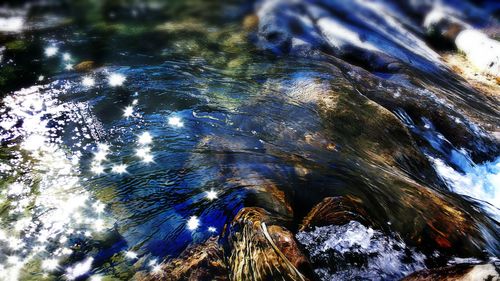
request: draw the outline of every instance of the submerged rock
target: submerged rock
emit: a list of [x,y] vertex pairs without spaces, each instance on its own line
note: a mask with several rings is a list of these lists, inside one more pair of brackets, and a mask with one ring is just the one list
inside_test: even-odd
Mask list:
[[96,67],[96,63],[94,61],[86,60],[88,61],[83,61],[74,66],[74,70],[81,72],[87,72],[92,70]]
[[193,280],[191,281],[216,280],[221,281],[228,280],[229,274],[224,259],[223,249],[218,243],[218,238],[212,236],[204,243],[197,245],[193,245],[189,247],[178,257],[162,263],[152,273],[138,273],[135,277],[137,281],[176,280]]

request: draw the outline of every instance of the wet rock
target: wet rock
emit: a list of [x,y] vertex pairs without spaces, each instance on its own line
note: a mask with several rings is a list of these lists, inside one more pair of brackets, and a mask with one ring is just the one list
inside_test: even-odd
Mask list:
[[[248,191],[247,200],[251,206],[264,208],[269,211],[277,213],[284,217],[289,217],[293,216],[293,209],[289,199],[290,195],[280,188],[280,186],[272,179],[263,174],[261,170],[268,168],[270,169],[274,168],[263,165],[246,165],[246,158],[236,162],[234,152],[240,152],[256,148],[254,147],[261,144],[245,138],[234,137],[229,139],[224,137],[214,136],[207,136],[202,139],[198,145],[198,149],[207,149],[216,153],[208,160],[213,161],[222,169],[217,176],[228,186],[242,188]],[[192,161],[208,161],[193,158]]]
[[230,226],[228,241],[230,250],[230,254],[228,261],[231,280],[310,280],[310,266],[308,260],[298,247],[296,242],[292,233],[282,226],[283,222],[278,218],[261,208],[243,208],[234,219]]
[[248,31],[253,31],[257,29],[258,28],[259,20],[258,16],[255,14],[251,14],[246,16],[245,17],[243,20],[243,28]]
[[81,72],[88,72],[92,70],[96,67],[96,63],[93,61],[83,61],[73,66],[74,70]]
[[365,226],[355,221],[351,221],[345,224],[317,227],[311,230],[299,232],[296,236],[298,241],[307,251],[317,274],[320,280],[393,280],[415,271],[425,268],[423,261],[424,256],[408,247],[397,238]]
[[341,197],[327,197],[313,208],[303,220],[300,231],[303,231],[315,227],[330,225],[342,225],[347,223],[352,220],[361,222],[365,225],[370,225],[372,224],[367,213],[362,206],[362,202],[360,199],[350,196],[345,196]]
[[464,55],[459,53],[453,52],[449,52],[442,55],[443,59],[452,70],[463,78],[472,86],[477,90],[482,93],[490,97],[494,98],[500,103],[500,77],[490,76],[492,75],[487,75],[475,68],[467,59]]
[[223,256],[223,250],[218,242],[218,238],[214,237],[210,237],[205,243],[188,247],[179,257],[160,264],[159,269],[149,273],[138,273],[135,277],[137,281],[176,280],[188,280],[192,281],[215,280],[221,281],[228,280],[229,274]]
[[495,280],[500,280],[500,269],[497,265],[489,263],[490,264],[461,264],[452,266],[430,269],[422,270],[409,275],[400,281],[428,281],[435,280],[452,281]]

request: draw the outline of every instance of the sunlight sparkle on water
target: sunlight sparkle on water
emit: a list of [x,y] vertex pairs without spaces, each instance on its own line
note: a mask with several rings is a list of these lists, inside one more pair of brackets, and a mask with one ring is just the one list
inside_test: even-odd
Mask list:
[[183,127],[184,124],[183,123],[180,117],[179,117],[173,116],[175,117],[169,117],[168,120],[168,124],[174,127],[179,127],[177,128]]
[[89,271],[90,271],[93,260],[93,258],[88,258],[82,262],[78,263],[72,267],[68,268],[66,271],[66,276],[69,280],[73,280],[80,276],[84,275],[85,274]]
[[206,198],[209,200],[213,200],[217,198],[217,192],[211,189],[210,191],[206,191]]
[[139,136],[138,140],[139,144],[144,145],[146,145],[152,143],[152,137],[150,133],[148,132],[144,132]]
[[150,152],[150,147],[146,146],[144,147],[142,147],[136,150],[136,156],[140,158],[143,162],[148,163],[153,162],[153,156]]
[[149,154],[150,152],[150,147],[142,147],[136,150],[136,156],[142,158],[143,158]]
[[109,151],[109,145],[104,143],[99,143],[97,146],[99,150],[104,151]]
[[104,173],[104,167],[102,165],[98,164],[94,165],[92,165],[91,170],[93,173],[99,175]]
[[108,81],[109,85],[113,87],[120,86],[125,82],[126,78],[124,75],[117,73],[111,73],[108,77]]
[[123,111],[123,116],[126,117],[131,117],[133,114],[134,109],[133,106],[127,106]]
[[152,272],[156,274],[160,273],[162,270],[160,265],[154,265],[152,268]]
[[212,233],[215,233],[216,232],[216,228],[211,226],[212,227],[208,227],[208,231]]
[[191,216],[187,222],[187,228],[190,230],[195,230],[200,226],[200,222],[197,216]]
[[92,77],[88,76],[84,76],[86,77],[83,77],[82,81],[82,85],[85,87],[91,87],[95,85],[95,81]]
[[97,161],[101,161],[106,160],[107,152],[102,150],[97,151],[94,155],[94,160]]
[[58,52],[58,48],[54,46],[49,46],[51,47],[47,47],[44,52],[47,57],[51,57],[57,54]]
[[68,53],[64,53],[63,56],[63,60],[66,61],[67,61],[71,60],[71,55]]
[[52,271],[57,269],[59,265],[59,263],[57,259],[46,259],[42,261],[42,268],[48,271]]
[[99,213],[103,213],[105,208],[105,205],[103,203],[99,202],[95,202],[92,206],[95,212],[99,214]]
[[90,277],[90,281],[102,281],[103,279],[103,277],[99,275],[94,275]]
[[119,174],[122,174],[128,172],[126,171],[127,165],[123,164],[117,164],[119,165],[114,165],[112,168],[112,172]]
[[146,163],[150,163],[154,161],[154,159],[152,155],[150,154],[148,154],[146,155],[142,158],[142,160],[145,164]]
[[130,260],[136,259],[138,258],[138,254],[132,251],[127,251],[125,253],[125,257],[128,259],[132,259]]

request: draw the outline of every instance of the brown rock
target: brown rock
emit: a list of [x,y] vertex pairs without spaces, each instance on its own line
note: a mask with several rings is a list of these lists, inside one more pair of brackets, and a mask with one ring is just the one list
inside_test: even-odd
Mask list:
[[457,281],[464,280],[462,281],[487,280],[500,280],[500,276],[498,272],[498,268],[492,264],[481,264],[479,265],[463,264],[452,266],[432,269],[422,270],[414,273],[402,279],[402,281],[431,281],[435,280],[450,281]]
[[342,197],[327,197],[313,208],[303,220],[300,230],[301,231],[311,228],[311,227],[331,225],[342,225],[347,223],[352,220],[358,221],[365,225],[372,225],[368,218],[368,216],[361,204],[361,200],[350,196],[346,196]]
[[74,68],[75,70],[81,72],[87,72],[93,70],[96,66],[95,62],[93,61],[83,61],[74,66]]
[[231,250],[231,254],[228,260],[231,281],[232,280],[309,280],[312,271],[308,260],[305,255],[301,252],[292,233],[285,228],[279,225],[280,221],[263,209],[259,208],[243,208],[234,219],[230,227],[228,243]]
[[250,14],[245,17],[243,21],[243,28],[248,31],[253,31],[257,29],[258,28],[259,20],[258,16],[255,14]]
[[161,270],[157,272],[145,273],[137,273],[134,279],[139,281],[180,280],[190,280],[194,281],[211,280],[228,280],[229,275],[223,257],[223,251],[218,242],[218,238],[212,237],[202,244],[190,246],[177,258],[169,260],[161,264]]

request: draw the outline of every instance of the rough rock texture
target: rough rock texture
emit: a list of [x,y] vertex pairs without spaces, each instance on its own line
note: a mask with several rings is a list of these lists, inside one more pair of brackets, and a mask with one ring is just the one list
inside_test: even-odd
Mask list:
[[231,252],[228,261],[231,280],[309,280],[311,275],[309,261],[299,249],[292,233],[282,226],[278,225],[279,221],[274,217],[263,209],[257,208],[244,208],[238,213],[230,227],[228,241]]
[[190,246],[177,258],[166,261],[159,266],[161,270],[153,272],[147,274],[143,273],[136,274],[135,278],[140,281],[173,280],[187,280],[191,281],[216,280],[229,280],[229,274],[224,261],[223,250],[218,243],[218,238],[212,237],[202,244]]
[[366,225],[371,225],[371,222],[367,213],[363,208],[361,200],[350,196],[346,196],[344,197],[328,197],[324,199],[313,208],[303,220],[302,224],[299,230],[302,231],[315,227],[330,225],[342,225],[347,223],[352,220],[362,222]]

